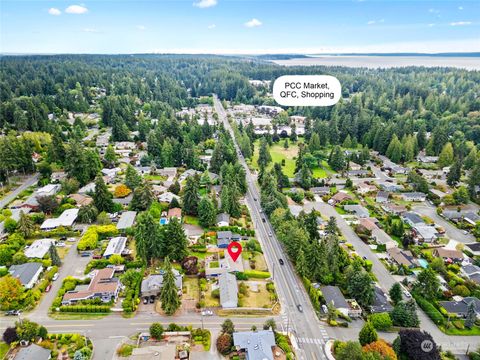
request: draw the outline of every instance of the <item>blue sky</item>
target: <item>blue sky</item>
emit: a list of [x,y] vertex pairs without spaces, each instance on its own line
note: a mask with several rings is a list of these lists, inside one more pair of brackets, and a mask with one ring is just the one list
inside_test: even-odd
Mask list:
[[135,1],[114,0],[70,1],[48,1],[0,0],[0,53],[131,53],[148,52],[207,53],[271,53],[386,52],[433,52],[480,51],[480,1],[383,1],[355,0],[351,1],[253,0],[165,0]]

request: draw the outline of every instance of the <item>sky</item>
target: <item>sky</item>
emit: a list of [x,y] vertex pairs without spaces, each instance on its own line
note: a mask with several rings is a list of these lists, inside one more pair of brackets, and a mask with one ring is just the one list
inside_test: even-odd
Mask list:
[[358,52],[480,52],[480,1],[404,1],[342,0],[338,1],[304,0],[152,0],[146,1],[108,0],[74,1],[54,0],[48,1],[0,0],[0,53],[206,53],[231,54],[301,53],[308,54]]

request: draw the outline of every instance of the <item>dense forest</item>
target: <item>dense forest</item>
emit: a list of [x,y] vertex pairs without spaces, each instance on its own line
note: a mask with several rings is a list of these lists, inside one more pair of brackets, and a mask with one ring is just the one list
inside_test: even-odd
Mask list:
[[[472,168],[476,161],[477,146],[480,142],[480,72],[455,69],[410,67],[397,69],[376,70],[336,67],[283,67],[260,59],[214,56],[174,55],[61,55],[57,56],[14,56],[0,58],[0,124],[4,133],[29,130],[51,133],[55,141],[65,141],[80,135],[83,124],[68,124],[65,120],[68,112],[99,112],[103,126],[112,126],[112,139],[118,141],[129,139],[129,131],[139,130],[139,140],[148,140],[150,149],[149,154],[160,165],[174,165],[185,161],[180,154],[189,157],[191,152],[182,150],[180,144],[186,144],[187,149],[211,136],[211,129],[174,121],[176,110],[197,104],[198,97],[215,93],[225,100],[254,104],[275,104],[267,94],[271,89],[251,86],[249,79],[274,80],[283,74],[327,74],[336,76],[342,84],[343,99],[333,107],[288,108],[287,114],[308,116],[305,138],[308,142],[314,134],[321,146],[348,143],[359,144],[384,154],[401,154],[397,160],[407,162],[424,147],[429,155],[439,155],[448,141],[453,149],[453,157],[463,159],[470,156],[465,168]],[[34,145],[20,137],[11,144],[5,139],[1,143],[2,153],[29,153],[23,148]],[[150,144],[172,149],[177,159],[169,160]],[[25,170],[32,167],[27,160],[9,168]],[[186,161],[194,168],[196,160],[191,157]],[[277,119],[279,123],[288,119],[284,116]],[[54,117],[60,121],[49,121]]]

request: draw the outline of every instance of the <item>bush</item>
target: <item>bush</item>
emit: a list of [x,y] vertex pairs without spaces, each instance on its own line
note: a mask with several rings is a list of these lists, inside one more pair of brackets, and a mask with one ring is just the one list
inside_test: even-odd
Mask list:
[[252,278],[265,279],[270,277],[271,276],[269,272],[258,271],[254,270],[248,270],[243,273],[249,278]]
[[232,348],[233,343],[231,334],[224,333],[220,335],[219,335],[216,343],[217,349],[222,355],[226,355],[230,353]]
[[438,325],[442,325],[445,323],[445,319],[441,312],[432,304],[429,301],[422,297],[414,293],[414,297],[416,301],[419,306],[430,318],[434,323]]
[[218,299],[220,298],[220,293],[219,289],[216,289],[212,291],[211,294],[212,297]]
[[374,314],[370,315],[369,319],[372,324],[376,330],[384,331],[387,330],[392,327],[393,324],[389,314],[387,313],[376,313],[378,314]]
[[162,324],[158,323],[152,323],[152,325],[150,327],[150,336],[158,340],[161,339],[164,331]]
[[126,344],[122,344],[117,350],[117,355],[121,357],[127,357],[131,355],[132,355],[133,349],[134,348],[132,345]]

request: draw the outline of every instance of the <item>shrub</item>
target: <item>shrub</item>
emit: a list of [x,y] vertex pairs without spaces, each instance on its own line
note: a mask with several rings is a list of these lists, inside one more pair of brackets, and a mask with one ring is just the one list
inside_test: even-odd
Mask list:
[[416,301],[419,306],[431,319],[435,324],[440,325],[444,324],[445,323],[445,319],[441,312],[437,309],[434,305],[424,298],[420,296],[415,294],[414,296]]
[[164,331],[162,324],[158,323],[152,323],[152,325],[150,327],[150,336],[158,340],[161,339]]
[[218,299],[220,298],[220,293],[219,289],[216,289],[212,291],[211,294],[212,297]]
[[127,357],[131,355],[132,355],[133,349],[134,348],[132,345],[126,344],[122,344],[117,350],[117,355],[121,357]]
[[387,313],[376,313],[378,314],[374,314],[370,315],[369,319],[372,324],[376,330],[384,331],[389,329],[393,324],[389,314]]
[[254,278],[265,279],[270,277],[271,276],[269,272],[266,272],[254,270],[248,270],[243,273],[249,278]]
[[216,344],[217,348],[217,349],[222,355],[226,355],[230,353],[233,344],[232,337],[230,334],[224,333],[219,336],[218,336]]

